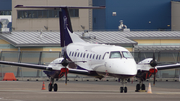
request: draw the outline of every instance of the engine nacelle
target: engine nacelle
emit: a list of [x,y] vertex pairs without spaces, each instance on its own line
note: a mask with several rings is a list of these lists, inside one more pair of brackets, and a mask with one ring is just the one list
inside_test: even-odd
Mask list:
[[158,70],[155,68],[156,69],[152,68],[148,71],[152,74],[157,73]]
[[[64,75],[67,76],[67,75],[69,71],[69,69],[67,68],[61,68],[61,70],[58,76],[58,78],[60,78],[64,76]],[[66,73],[67,70],[67,74]]]
[[61,68],[61,72],[64,73],[66,73],[66,69],[68,74],[69,70],[68,68]]

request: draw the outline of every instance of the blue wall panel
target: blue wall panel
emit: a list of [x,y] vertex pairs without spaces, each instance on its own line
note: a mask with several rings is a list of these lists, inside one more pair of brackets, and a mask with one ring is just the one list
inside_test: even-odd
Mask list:
[[12,10],[12,0],[0,0],[0,10]]
[[[105,0],[105,3],[104,2],[103,0],[93,0],[99,2],[93,2],[94,5],[103,2],[102,4],[105,4],[105,5],[106,7],[104,15],[105,15],[105,24],[104,28],[107,30],[118,30],[118,27],[120,23],[120,22],[118,21],[123,20],[124,24],[128,26],[128,28],[133,29],[169,29],[172,27],[167,25],[171,25],[171,0]],[[96,28],[97,29],[104,25],[102,22],[102,24],[98,22],[98,19],[96,19],[96,24],[92,24],[95,26],[92,28]],[[116,16],[112,16],[112,12],[116,12],[117,15]],[[96,16],[98,15],[97,13],[93,13],[94,15],[92,16]],[[104,13],[100,13],[101,16]],[[176,1],[180,1],[180,0],[176,0]]]
[[[170,1],[172,0],[111,0],[106,0],[107,7],[106,12],[106,28],[109,29],[117,29],[119,25],[119,20],[123,20],[125,25],[132,29],[169,29],[170,27],[166,26],[171,24],[171,5]],[[117,16],[112,16],[112,12],[117,12]],[[148,22],[150,21],[151,23]]]
[[[93,9],[93,30],[104,30],[106,27],[106,18],[105,13],[106,15],[105,11],[106,13],[106,9]],[[105,6],[106,4],[105,5],[105,0],[93,0],[93,6]]]

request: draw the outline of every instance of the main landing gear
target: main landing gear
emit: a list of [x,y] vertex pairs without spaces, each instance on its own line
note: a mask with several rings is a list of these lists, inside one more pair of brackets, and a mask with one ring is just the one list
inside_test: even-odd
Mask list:
[[58,85],[55,83],[54,85],[54,78],[51,78],[51,81],[48,86],[48,90],[51,92],[53,88],[55,92],[58,90]]
[[120,93],[124,93],[122,92],[127,93],[127,86],[126,88],[127,80],[126,79],[122,79],[121,81],[122,85],[122,87],[120,87]]
[[135,92],[145,91],[145,83],[144,85],[142,81],[140,81],[139,84],[136,85],[136,89]]

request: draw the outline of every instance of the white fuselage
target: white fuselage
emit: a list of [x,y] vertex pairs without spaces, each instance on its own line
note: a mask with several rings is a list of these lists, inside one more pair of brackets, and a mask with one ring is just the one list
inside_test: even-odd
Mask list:
[[[75,64],[77,65],[69,65],[69,68],[80,69],[90,71],[94,71],[98,73],[100,75],[106,75],[108,72],[109,76],[119,77],[120,78],[126,76],[131,76],[131,77],[136,75],[137,71],[136,62],[135,64],[134,58],[133,58],[128,50],[122,47],[118,46],[106,45],[100,44],[82,43],[70,43],[66,48],[66,52],[69,60],[77,63]],[[53,63],[57,63],[62,61],[62,57],[61,59],[57,59],[52,62]],[[59,64],[54,64],[53,68],[54,67],[57,67],[59,70]],[[77,61],[87,61],[85,62],[75,62]],[[61,65],[60,67],[62,67]],[[130,54],[127,54],[128,53]],[[52,64],[51,65],[52,67]]]

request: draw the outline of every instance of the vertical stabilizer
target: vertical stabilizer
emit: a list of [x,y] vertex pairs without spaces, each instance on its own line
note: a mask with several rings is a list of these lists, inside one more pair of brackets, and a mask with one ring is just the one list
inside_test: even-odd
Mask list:
[[66,6],[65,8],[61,8],[61,11],[59,11],[60,30],[61,45],[61,47],[62,47],[66,46],[71,43],[76,42],[84,42],[82,39],[75,34],[73,32],[70,18],[69,14],[68,9]]
[[59,21],[60,25],[60,33],[61,43],[61,47],[67,46],[69,43],[72,43],[72,40],[69,34],[69,32],[73,33],[73,32],[72,28],[69,14],[68,9],[69,8],[61,8],[61,11],[59,11],[59,19],[60,23]]

